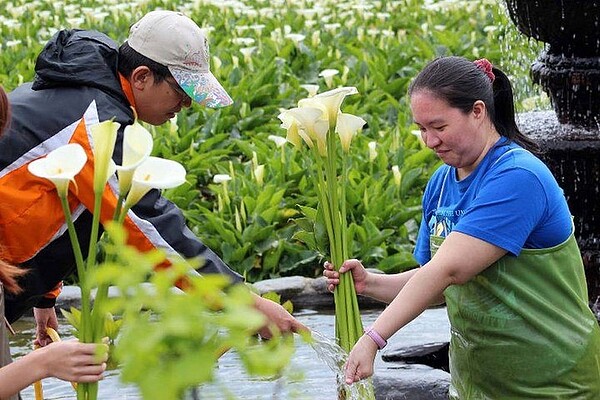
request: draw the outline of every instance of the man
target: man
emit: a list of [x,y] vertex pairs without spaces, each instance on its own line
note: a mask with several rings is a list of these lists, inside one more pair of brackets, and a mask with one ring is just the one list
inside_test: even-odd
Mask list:
[[[28,163],[69,142],[90,144],[89,125],[112,118],[121,125],[114,156],[115,162],[121,163],[122,128],[133,123],[135,114],[141,120],[154,125],[160,125],[176,115],[184,107],[189,107],[193,101],[212,108],[230,105],[233,101],[209,70],[208,43],[200,28],[190,19],[180,13],[169,11],[152,11],[132,26],[127,40],[119,49],[114,41],[99,32],[78,30],[63,30],[54,35],[39,55],[35,67],[36,75],[34,81],[18,87],[9,96],[13,111],[10,130],[0,139],[0,195],[3,200],[0,206],[0,258],[29,270],[21,282],[24,290],[21,295],[6,298],[6,316],[12,322],[33,307],[38,329],[38,342],[43,346],[47,341],[45,326],[58,327],[54,306],[63,279],[74,271],[74,257],[60,205],[52,184],[27,173]],[[186,226],[182,212],[155,190],[146,195],[132,210],[125,223],[131,243],[143,251],[159,247],[170,257],[200,258],[204,261],[199,273],[217,273],[229,276],[234,284],[243,280],[213,252],[200,242]],[[80,243],[88,243],[93,209],[93,192],[81,189],[91,183],[78,181],[79,190],[70,192],[69,198]],[[256,296],[256,305],[280,330],[294,332],[306,328],[277,304]],[[103,209],[114,209],[115,193],[104,192]],[[265,328],[259,333],[269,337],[269,330]]]

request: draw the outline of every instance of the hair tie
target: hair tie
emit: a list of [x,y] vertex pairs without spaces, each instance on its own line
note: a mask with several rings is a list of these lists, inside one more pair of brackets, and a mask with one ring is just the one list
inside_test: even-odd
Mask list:
[[487,75],[491,82],[494,82],[495,78],[495,76],[492,70],[493,67],[489,60],[488,60],[484,58],[483,59],[479,59],[472,62]]

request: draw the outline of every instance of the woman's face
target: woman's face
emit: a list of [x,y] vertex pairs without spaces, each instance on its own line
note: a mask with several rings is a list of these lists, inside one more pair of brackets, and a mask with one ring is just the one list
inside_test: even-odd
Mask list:
[[472,110],[467,113],[452,107],[446,101],[434,96],[430,91],[417,91],[411,95],[411,109],[414,122],[419,126],[424,141],[428,148],[434,150],[444,163],[457,168],[467,174],[471,172],[486,154],[490,140],[489,129],[483,129],[490,124],[483,124],[486,120],[484,103],[480,101],[475,102]]

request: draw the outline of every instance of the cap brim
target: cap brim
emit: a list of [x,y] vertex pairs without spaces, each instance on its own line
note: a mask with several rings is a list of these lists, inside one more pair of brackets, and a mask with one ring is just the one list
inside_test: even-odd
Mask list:
[[219,108],[231,105],[234,102],[225,90],[211,72],[199,72],[186,70],[174,67],[169,67],[170,72],[179,85],[193,101],[210,108]]

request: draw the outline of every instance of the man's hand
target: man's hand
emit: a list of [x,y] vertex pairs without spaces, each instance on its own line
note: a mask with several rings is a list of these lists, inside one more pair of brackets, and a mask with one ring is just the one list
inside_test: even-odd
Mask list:
[[280,305],[270,300],[263,298],[256,294],[255,305],[256,309],[263,313],[269,320],[268,325],[259,330],[260,337],[269,339],[272,335],[269,325],[274,324],[280,331],[285,333],[290,332],[296,333],[300,331],[309,331],[308,328],[297,320]]
[[36,339],[33,344],[43,347],[53,342],[46,332],[46,328],[49,327],[53,328],[54,330],[58,330],[58,323],[55,308],[51,307],[52,308],[34,308],[33,310],[36,323]]

